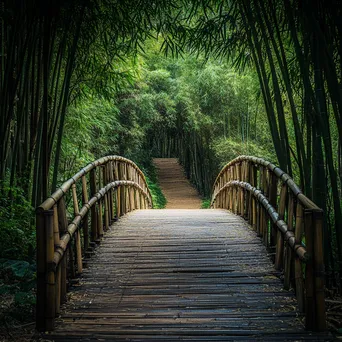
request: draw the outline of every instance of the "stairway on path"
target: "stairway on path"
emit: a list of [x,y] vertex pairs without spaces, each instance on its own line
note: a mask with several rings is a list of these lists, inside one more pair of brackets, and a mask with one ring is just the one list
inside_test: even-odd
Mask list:
[[201,208],[201,200],[195,188],[190,183],[186,177],[182,166],[178,162],[177,158],[154,158],[153,161],[156,168],[160,187],[167,201],[166,209],[197,209]]

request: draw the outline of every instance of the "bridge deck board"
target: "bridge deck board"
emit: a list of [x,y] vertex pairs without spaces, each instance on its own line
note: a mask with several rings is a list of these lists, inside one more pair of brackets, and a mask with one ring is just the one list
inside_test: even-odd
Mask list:
[[79,284],[75,286],[70,293],[71,300],[64,307],[55,331],[45,337],[57,341],[200,341],[255,340],[283,341],[312,340],[332,340],[327,334],[312,334],[304,330],[302,319],[296,308],[296,301],[293,293],[284,290],[267,252],[254,232],[248,228],[244,220],[221,210],[146,210],[129,213],[111,227],[93,257],[89,259]]

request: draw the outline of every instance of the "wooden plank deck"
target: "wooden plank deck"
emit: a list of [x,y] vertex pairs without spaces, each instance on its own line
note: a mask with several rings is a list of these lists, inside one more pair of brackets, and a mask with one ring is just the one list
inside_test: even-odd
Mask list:
[[87,266],[78,285],[74,286],[70,294],[71,298],[64,308],[54,333],[44,335],[46,339],[56,341],[219,341],[257,340],[270,341],[331,340],[327,334],[311,334],[305,331],[302,322],[302,317],[298,314],[293,293],[284,291],[266,251],[260,240],[241,218],[222,210],[148,210],[136,211],[125,216],[112,226],[91,259],[87,260]]

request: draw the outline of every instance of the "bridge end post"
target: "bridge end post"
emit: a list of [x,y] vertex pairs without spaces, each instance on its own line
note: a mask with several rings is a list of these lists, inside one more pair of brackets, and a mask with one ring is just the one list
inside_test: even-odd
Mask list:
[[54,252],[54,235],[53,220],[54,210],[43,210],[38,207],[36,214],[36,224],[37,254],[37,291],[36,314],[36,329],[39,331],[50,331],[54,329],[56,305],[55,292],[55,271],[53,266]]
[[306,290],[306,303],[305,307],[306,323],[306,330],[321,331],[326,330],[326,316],[325,307],[324,284],[324,269],[323,246],[323,212],[320,210],[305,210],[305,228],[306,246],[308,254],[311,256],[310,260],[306,266],[305,286]]
[[323,210],[313,210],[313,230],[314,252],[314,264],[315,280],[314,287],[315,285],[316,325],[316,329],[319,331],[323,331],[327,329],[326,320],[325,296],[324,292],[325,282],[325,267],[324,263],[323,240]]

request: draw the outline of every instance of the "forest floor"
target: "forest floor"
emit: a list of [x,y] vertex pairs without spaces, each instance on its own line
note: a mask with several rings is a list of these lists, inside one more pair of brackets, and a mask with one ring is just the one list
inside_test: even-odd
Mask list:
[[185,174],[182,166],[178,162],[177,158],[154,158],[153,162],[156,168],[159,185],[167,201],[166,209],[201,209],[202,201],[197,191],[190,183]]

